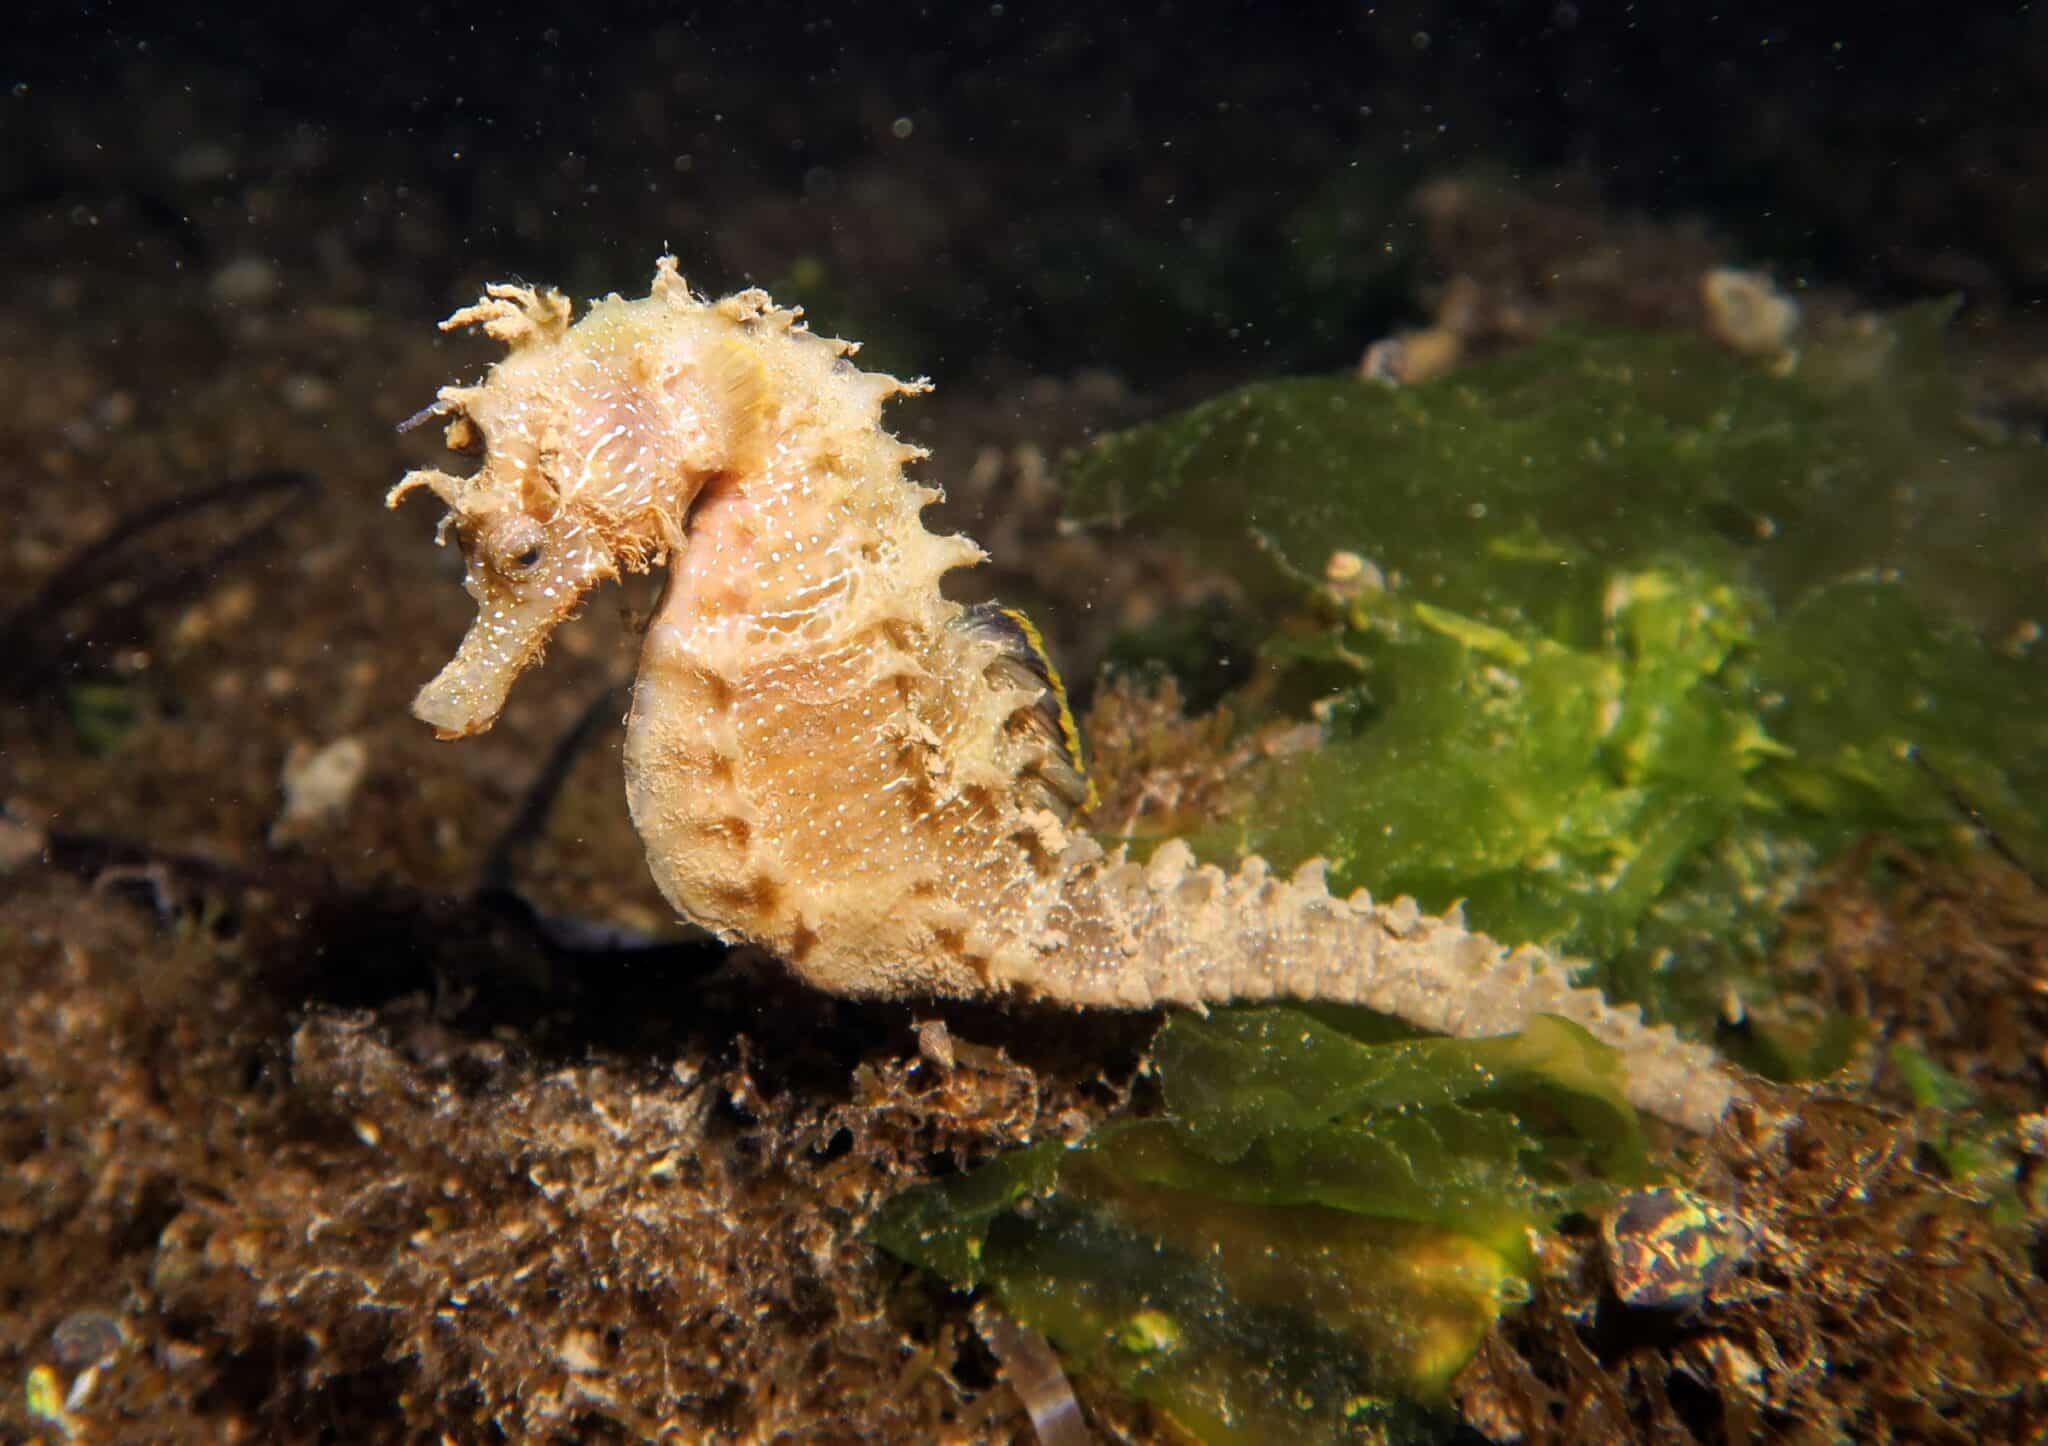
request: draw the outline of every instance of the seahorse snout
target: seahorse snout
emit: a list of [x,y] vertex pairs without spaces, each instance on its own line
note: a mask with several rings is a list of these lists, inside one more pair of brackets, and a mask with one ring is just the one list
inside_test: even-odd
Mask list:
[[611,552],[591,545],[586,533],[570,520],[553,527],[514,507],[477,515],[459,515],[454,523],[466,560],[465,588],[477,604],[477,614],[454,657],[416,696],[412,711],[446,740],[486,731],[496,720],[515,677],[539,659],[548,638],[591,588],[618,575]]

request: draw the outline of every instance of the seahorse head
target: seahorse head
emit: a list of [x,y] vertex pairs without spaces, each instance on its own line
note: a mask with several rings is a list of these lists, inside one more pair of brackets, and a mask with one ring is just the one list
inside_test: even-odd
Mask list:
[[478,387],[447,387],[413,422],[444,418],[450,450],[482,459],[468,476],[426,468],[409,473],[386,498],[391,506],[416,489],[431,491],[449,507],[438,540],[453,533],[466,561],[465,585],[478,611],[455,657],[417,694],[412,711],[446,739],[482,732],[493,724],[517,675],[539,657],[552,631],[596,584],[659,562],[681,545],[687,508],[708,479],[736,465],[757,421],[754,409],[733,400],[745,387],[752,355],[730,338],[731,324],[688,294],[671,258],[662,258],[651,297],[630,302],[608,297],[572,327],[570,303],[561,293],[500,284],[441,324],[444,331],[473,325],[510,348]]

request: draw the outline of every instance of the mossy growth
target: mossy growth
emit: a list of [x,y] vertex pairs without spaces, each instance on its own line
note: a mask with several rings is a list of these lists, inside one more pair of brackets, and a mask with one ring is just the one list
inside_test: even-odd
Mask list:
[[1822,334],[1776,367],[1736,358],[1690,336],[1560,331],[1510,357],[1408,389],[1340,377],[1265,382],[1096,444],[1067,465],[1070,516],[1175,539],[1231,580],[1263,642],[1263,674],[1228,700],[1240,726],[1310,715],[1321,724],[1321,747],[1288,753],[1197,846],[1219,860],[1256,849],[1282,869],[1316,853],[1330,858],[1333,885],[1411,894],[1432,910],[1465,898],[1474,923],[1503,938],[1540,941],[1598,962],[1604,985],[1662,1016],[1707,1025],[1733,982],[1752,998],[1768,986],[1741,969],[1810,865],[1874,828],[1929,847],[1994,837],[2025,859],[2048,862],[2048,655],[2031,646],[2048,543],[2048,451],[1974,421],[1942,358],[1943,307]]
[[1153,1048],[1164,1113],[1102,1127],[1076,1146],[1049,1140],[961,1176],[915,1187],[890,1202],[871,1229],[882,1246],[962,1287],[993,1286],[1008,1311],[1055,1341],[1072,1361],[1159,1405],[1207,1442],[1435,1439],[1450,1423],[1434,1410],[1498,1313],[1526,1297],[1533,1231],[1603,1188],[1579,1166],[1597,1161],[1610,1179],[1635,1179],[1643,1171],[1644,1147],[1610,1052],[1571,1023],[1543,1017],[1520,1035],[1482,1041],[1394,1038],[1385,1022],[1361,1010],[1266,1008],[1170,1019]]

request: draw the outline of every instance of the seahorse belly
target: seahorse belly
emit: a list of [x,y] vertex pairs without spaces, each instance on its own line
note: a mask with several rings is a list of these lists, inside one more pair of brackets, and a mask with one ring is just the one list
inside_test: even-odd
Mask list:
[[817,476],[824,437],[783,447],[783,460],[762,474],[708,492],[691,515],[688,541],[644,641],[626,752],[627,796],[659,886],[684,915],[728,937],[766,944],[818,985],[848,994],[979,993],[990,987],[967,942],[975,929],[965,876],[999,858],[1000,801],[1016,766],[999,747],[1002,695],[982,681],[988,647],[952,626],[962,610],[938,594],[938,574],[981,556],[970,542],[927,534],[915,519],[925,495],[903,480],[893,452],[873,459],[888,475],[865,479],[880,497],[855,496]]

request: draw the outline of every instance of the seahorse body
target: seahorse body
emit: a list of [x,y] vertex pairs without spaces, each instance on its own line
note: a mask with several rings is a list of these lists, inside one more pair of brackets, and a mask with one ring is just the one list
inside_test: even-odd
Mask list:
[[920,513],[938,495],[903,475],[918,453],[881,428],[882,404],[924,386],[858,370],[850,344],[818,338],[757,290],[712,303],[694,298],[665,257],[646,300],[605,299],[575,326],[560,295],[502,286],[443,326],[478,325],[512,346],[481,387],[444,389],[430,413],[448,416],[451,446],[485,455],[473,477],[415,471],[390,496],[425,487],[447,502],[480,612],[455,659],[421,691],[414,711],[448,738],[489,728],[513,680],[589,587],[626,569],[668,564],[667,586],[644,639],[624,752],[628,799],[658,885],[682,915],[729,938],[766,945],[810,984],[848,996],[1038,996],[1074,1006],[1138,1007],[1285,996],[1361,1003],[1438,1032],[1475,1036],[1511,1031],[1539,1012],[1569,1016],[1621,1051],[1636,1104],[1697,1131],[1711,1128],[1737,1089],[1710,1052],[1570,984],[1568,966],[1534,946],[1512,950],[1413,904],[1329,895],[1319,861],[1281,879],[1254,857],[1228,875],[1169,842],[1140,865],[1067,826],[1085,792],[1057,698],[1014,622],[943,598],[939,579],[984,557],[970,539],[927,532]]

